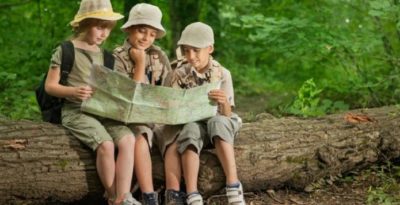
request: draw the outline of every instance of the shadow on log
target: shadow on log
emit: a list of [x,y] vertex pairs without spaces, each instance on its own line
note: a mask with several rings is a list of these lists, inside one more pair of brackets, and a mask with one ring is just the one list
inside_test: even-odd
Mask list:
[[[239,175],[246,191],[254,191],[287,186],[297,189],[302,189],[321,178],[364,168],[381,160],[390,160],[400,156],[400,110],[394,106],[369,109],[351,111],[354,115],[337,114],[319,118],[305,119],[291,117],[287,118],[261,118],[254,122],[244,124],[235,143],[235,152]],[[95,154],[87,148],[60,126],[47,123],[24,121],[13,121],[0,119],[0,204],[48,204],[52,202],[75,202],[87,198],[96,201],[101,201],[103,190],[95,169]],[[225,181],[222,169],[212,150],[206,150],[201,153],[201,167],[199,175],[199,188],[207,195],[217,192],[224,187]],[[163,164],[160,156],[155,150],[153,158],[153,165],[155,181],[163,181]],[[369,120],[360,120],[359,116],[365,116]]]

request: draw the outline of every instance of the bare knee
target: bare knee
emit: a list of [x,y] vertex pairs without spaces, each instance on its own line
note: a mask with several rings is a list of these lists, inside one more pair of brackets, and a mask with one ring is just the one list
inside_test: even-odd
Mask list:
[[147,139],[147,136],[145,135],[141,135],[137,137],[136,136],[135,149],[144,151],[145,150],[150,150],[150,145]]
[[171,150],[172,151],[176,151],[178,147],[178,145],[176,141],[171,144],[169,146],[168,144],[167,151]]
[[123,137],[119,140],[118,144],[118,148],[119,150],[128,149],[133,149],[135,145],[135,138],[131,135],[127,135]]
[[110,154],[114,155],[114,143],[111,141],[105,141],[101,143],[98,147],[96,151],[98,155],[112,155]]

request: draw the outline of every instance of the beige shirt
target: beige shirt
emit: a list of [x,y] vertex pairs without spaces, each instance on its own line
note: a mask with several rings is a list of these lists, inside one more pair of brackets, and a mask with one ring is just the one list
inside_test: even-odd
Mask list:
[[[170,63],[166,55],[159,47],[152,45],[150,48],[146,49],[146,53],[145,72],[146,76],[145,80],[147,84],[162,85],[164,80],[167,75],[171,70]],[[129,78],[133,78],[135,66],[135,62],[131,59],[129,53],[129,49],[132,47],[126,39],[122,46],[116,48],[113,53],[115,57],[115,69],[120,72],[126,74]]]
[[235,106],[234,99],[234,93],[232,79],[230,71],[225,68],[216,61],[210,57],[210,60],[208,66],[205,71],[206,72],[201,73],[197,72],[197,70],[188,63],[184,63],[182,64],[169,74],[165,82],[165,85],[170,87],[187,89],[201,85],[207,83],[221,81],[221,89],[224,91],[231,106]]
[[[103,55],[103,51],[96,52],[84,50],[79,48],[74,48],[75,56],[74,62],[71,71],[68,76],[67,81],[67,86],[71,86],[76,87],[82,86],[89,85],[90,74],[91,72],[92,64],[104,65]],[[50,68],[60,67],[61,63],[62,50],[60,45],[58,46],[53,54],[51,59]],[[77,98],[71,98],[67,97],[66,100],[76,103],[82,103]]]

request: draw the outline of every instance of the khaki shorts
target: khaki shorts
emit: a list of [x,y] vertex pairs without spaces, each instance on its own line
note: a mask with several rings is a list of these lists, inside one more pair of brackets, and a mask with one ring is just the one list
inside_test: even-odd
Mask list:
[[153,132],[154,124],[138,124],[132,123],[134,124],[128,124],[127,126],[131,129],[134,134],[134,136],[138,137],[138,136],[142,135],[146,138],[149,145],[149,148],[152,148],[153,144],[154,139],[155,140]]
[[227,142],[233,145],[235,137],[241,126],[241,119],[234,113],[230,118],[225,116],[219,115],[213,117],[207,120],[203,121],[193,122],[182,125],[165,125],[156,127],[154,132],[155,132],[158,144],[159,149],[163,156],[168,146],[176,141],[178,144],[178,152],[181,154],[191,145],[195,147],[198,153],[204,148],[213,148],[213,141],[214,137],[218,137]]
[[67,128],[70,132],[82,142],[88,146],[95,151],[100,144],[105,141],[113,141],[116,146],[121,138],[127,136],[133,137],[134,136],[130,128],[128,127],[122,122],[100,117],[85,113],[80,110],[80,106],[75,104],[65,103],[62,109],[62,125]]

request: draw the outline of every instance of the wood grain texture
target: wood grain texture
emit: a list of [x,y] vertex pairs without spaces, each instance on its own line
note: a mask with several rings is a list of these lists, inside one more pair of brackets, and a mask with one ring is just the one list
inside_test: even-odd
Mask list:
[[[400,110],[395,106],[369,109],[351,111],[356,115],[368,116],[372,121],[360,122],[349,122],[344,113],[309,119],[293,118],[275,118],[259,116],[257,121],[244,124],[235,142],[235,154],[240,178],[246,191],[254,191],[286,186],[298,189],[303,189],[309,184],[321,178],[367,167],[381,160],[393,159],[400,156]],[[95,163],[95,154],[87,148],[60,126],[47,123],[24,121],[13,121],[0,119],[0,204],[44,204],[49,201],[71,202],[90,197],[101,199],[103,189],[96,172]],[[201,155],[201,167],[199,175],[199,188],[206,196],[216,192],[224,187],[225,179],[223,172],[213,150],[204,150]],[[159,153],[155,150],[153,154],[153,174],[156,182],[163,182],[163,165]]]

